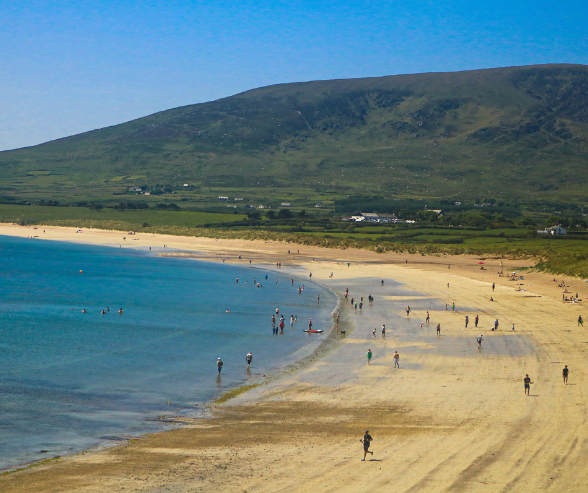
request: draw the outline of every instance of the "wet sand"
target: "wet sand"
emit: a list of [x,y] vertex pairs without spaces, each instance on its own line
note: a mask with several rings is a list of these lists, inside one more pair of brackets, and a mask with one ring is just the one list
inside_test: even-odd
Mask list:
[[[171,492],[200,491],[403,491],[585,491],[588,480],[585,464],[588,454],[586,383],[588,334],[575,323],[587,300],[579,304],[562,304],[562,290],[551,276],[526,272],[524,281],[513,282],[497,275],[501,261],[487,258],[482,271],[477,257],[429,257],[304,247],[289,244],[137,235],[136,244],[197,252],[188,255],[239,262],[272,265],[282,261],[282,269],[297,268],[313,273],[312,282],[320,282],[341,295],[348,286],[351,298],[364,297],[364,309],[356,313],[348,303],[342,305],[340,327],[347,335],[332,332],[333,343],[295,370],[277,376],[263,385],[213,408],[211,420],[186,420],[184,428],[151,435],[107,450],[70,457],[0,477],[0,492],[108,491]],[[112,245],[122,241],[121,233],[92,231],[77,233],[70,228],[45,228],[46,232],[18,226],[0,225],[0,234],[37,235],[56,240]],[[373,437],[374,460],[360,461],[364,454],[359,440],[367,428]],[[588,285],[581,280],[571,280],[568,290],[587,298]],[[530,397],[524,396],[523,379],[528,372],[533,380]],[[504,271],[518,270],[526,262],[504,260]],[[561,371],[565,363],[570,367],[569,385],[563,385]],[[393,369],[393,351],[400,352],[400,369]],[[496,317],[501,322],[497,333],[489,330]],[[484,333],[482,349],[478,350],[475,337]],[[371,365],[367,366],[367,348],[375,353]],[[480,315],[480,328],[474,328],[474,315]],[[427,309],[432,322],[422,327]],[[376,297],[373,306],[367,304],[368,293]],[[386,323],[386,338],[381,338],[381,324]],[[441,337],[435,335],[436,324],[441,323]],[[413,310],[408,318],[405,309],[408,304]],[[465,329],[465,314],[471,323]],[[519,283],[526,291],[516,292]]]

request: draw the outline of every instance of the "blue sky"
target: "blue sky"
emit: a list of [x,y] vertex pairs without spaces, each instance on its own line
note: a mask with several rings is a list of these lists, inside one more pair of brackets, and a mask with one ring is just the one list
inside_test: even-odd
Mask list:
[[322,79],[361,77],[437,71],[450,71],[543,63],[588,63],[588,2],[574,1],[428,1],[258,1],[97,1],[48,2],[44,1],[10,2],[0,0],[0,150],[22,147],[134,119],[164,109],[216,99],[257,87],[278,83]]

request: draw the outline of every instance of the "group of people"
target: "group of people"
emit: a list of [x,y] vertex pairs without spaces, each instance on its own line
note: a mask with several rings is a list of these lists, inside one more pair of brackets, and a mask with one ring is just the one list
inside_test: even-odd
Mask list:
[[[218,357],[217,360],[217,366],[218,376],[220,377],[224,364],[220,357]],[[247,369],[249,370],[252,362],[253,357],[252,352],[248,352],[246,356]]]

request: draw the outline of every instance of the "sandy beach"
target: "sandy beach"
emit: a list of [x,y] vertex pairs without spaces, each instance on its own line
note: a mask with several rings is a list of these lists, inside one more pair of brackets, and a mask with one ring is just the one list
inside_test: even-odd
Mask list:
[[[575,304],[562,302],[561,277],[523,270],[524,281],[497,276],[497,271],[512,272],[531,265],[529,261],[456,256],[426,256],[317,248],[275,242],[223,240],[145,234],[127,235],[120,232],[53,227],[29,227],[1,224],[0,234],[128,248],[151,248],[158,253],[270,267],[281,261],[283,269],[303,269],[312,274],[312,282],[320,282],[341,296],[349,287],[349,297],[364,298],[363,310],[356,310],[342,299],[340,328],[323,337],[329,342],[299,365],[220,405],[211,406],[211,419],[185,420],[182,428],[146,436],[113,448],[66,457],[0,477],[0,492],[207,492],[390,491],[407,492],[588,491],[588,433],[584,428],[588,411],[584,388],[586,383],[588,336],[576,322],[588,300]],[[566,290],[587,299],[588,285],[582,280],[565,278]],[[361,440],[366,429],[371,433],[373,454],[364,463]],[[524,394],[523,379],[528,372],[533,381],[529,397]],[[570,368],[569,385],[563,384],[562,371],[565,364]],[[394,369],[393,352],[400,353],[400,369]],[[482,349],[477,349],[476,336],[484,334]],[[497,331],[490,331],[496,318],[501,322]],[[371,365],[367,365],[367,349],[373,352]],[[369,293],[375,297],[373,305],[366,303]],[[381,326],[386,323],[386,338],[381,337]],[[429,310],[430,324],[423,323]],[[441,324],[440,337],[434,330]]]

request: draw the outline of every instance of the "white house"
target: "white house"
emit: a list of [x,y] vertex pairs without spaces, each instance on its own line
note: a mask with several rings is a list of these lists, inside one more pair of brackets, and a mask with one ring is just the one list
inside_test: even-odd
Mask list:
[[229,197],[227,196],[219,196],[218,199],[220,201],[228,201],[229,199]]
[[537,232],[543,234],[560,235],[566,235],[567,233],[565,229],[560,225],[556,225],[545,229],[544,231],[539,231]]
[[289,202],[282,202],[281,205],[283,207],[287,207],[291,206],[291,203]]

